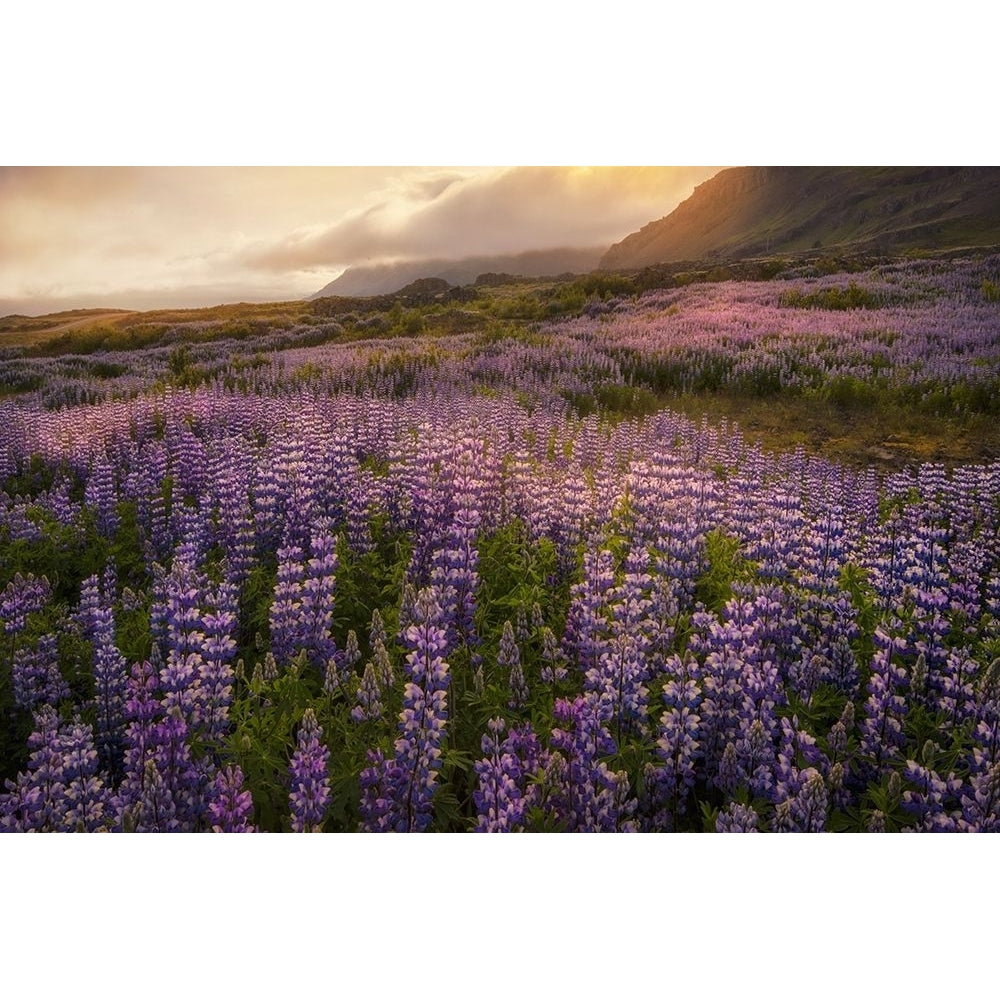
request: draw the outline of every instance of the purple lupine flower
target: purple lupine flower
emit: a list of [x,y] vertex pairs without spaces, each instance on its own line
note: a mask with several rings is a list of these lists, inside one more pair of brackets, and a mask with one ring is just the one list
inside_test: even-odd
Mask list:
[[424,831],[430,826],[433,810],[433,797],[441,761],[441,750],[447,718],[447,690],[450,669],[441,654],[447,645],[447,631],[439,622],[441,611],[435,588],[427,588],[418,594],[413,607],[413,622],[405,630],[404,641],[410,650],[405,661],[408,676],[393,757],[388,759],[379,751],[368,751],[369,766],[361,774],[362,797],[361,806],[363,828],[372,831]]
[[8,794],[0,797],[0,829],[17,831],[88,832],[106,828],[109,792],[98,774],[98,756],[94,744],[92,728],[77,719],[68,724],[61,724],[55,708],[44,704],[35,714],[33,731],[28,740],[30,753],[27,771],[6,782]]
[[962,791],[962,783],[953,773],[943,779],[931,766],[940,748],[930,740],[926,740],[921,752],[922,764],[908,759],[904,773],[905,780],[914,785],[902,793],[902,808],[914,816],[916,821],[914,829],[932,832],[952,832],[957,829],[956,818],[957,810],[949,810],[948,805],[956,806]]
[[106,829],[111,820],[110,811],[110,792],[98,774],[98,755],[91,727],[81,722],[77,719],[63,730],[60,737],[60,751],[62,756],[63,780],[65,784],[63,814],[57,829],[69,831],[91,832]]
[[349,672],[353,672],[354,665],[361,659],[361,654],[358,642],[357,636],[354,630],[349,630],[342,655],[344,669]]
[[716,832],[721,833],[759,833],[759,817],[756,811],[750,806],[741,804],[733,801],[727,808],[719,813],[716,819]]
[[352,708],[351,717],[356,723],[381,719],[384,707],[380,700],[381,694],[378,670],[373,662],[369,661],[366,665],[356,695],[357,704]]
[[231,662],[238,646],[232,636],[237,627],[236,615],[226,609],[203,615],[202,621],[205,637],[202,647],[202,656],[200,665],[199,720],[209,739],[217,739],[225,733],[229,723],[229,707],[232,701],[234,674]]
[[501,735],[507,726],[503,718],[492,718],[488,724],[489,732],[482,737],[482,751],[487,756],[475,763],[474,768],[478,778],[478,786],[472,796],[478,812],[476,832],[506,832],[519,828],[523,821],[525,801],[520,783],[522,779],[521,761],[505,739],[501,744]]
[[546,626],[542,626],[541,678],[544,683],[553,687],[567,678],[567,672],[564,656],[558,647],[557,641],[552,630]]
[[0,620],[3,624],[3,630],[6,635],[16,635],[25,629],[27,615],[43,610],[51,596],[51,589],[48,579],[43,576],[39,578],[31,573],[25,575],[17,572],[0,594]]
[[23,647],[15,650],[12,667],[12,681],[14,701],[19,708],[32,709],[41,704],[56,705],[61,700],[70,696],[70,690],[60,672],[57,640],[54,635],[44,635],[38,641],[34,649]]
[[791,801],[791,816],[794,829],[801,832],[821,832],[825,829],[829,804],[828,792],[822,775],[815,768],[808,768],[801,773],[800,779],[804,782],[800,791]]
[[320,832],[330,803],[330,785],[328,772],[329,750],[322,742],[323,732],[312,709],[307,707],[303,715],[289,769],[291,788],[289,798],[291,810],[291,827],[293,832]]
[[372,614],[369,636],[370,647],[374,650],[379,641],[384,645],[387,641],[387,634],[382,616],[378,608],[374,608]]
[[254,832],[254,827],[250,822],[253,812],[252,794],[244,788],[244,777],[239,765],[231,765],[217,772],[215,779],[209,786],[206,793],[206,814],[213,832],[222,833],[239,833]]
[[620,632],[612,638],[597,644],[596,663],[585,672],[584,690],[595,695],[602,703],[602,711],[612,722],[617,741],[631,733],[641,733],[645,731],[648,690],[644,682],[647,672],[640,644],[632,634]]
[[117,497],[112,466],[102,453],[94,462],[85,489],[85,502],[96,511],[98,532],[107,537],[111,537],[117,529],[119,521],[116,511]]
[[141,832],[189,832],[195,830],[204,810],[205,774],[194,764],[188,744],[188,726],[178,705],[168,707],[159,721],[155,721],[162,707],[152,697],[156,689],[156,676],[149,664],[136,664],[133,668],[128,709],[132,721],[128,728],[128,745],[126,755],[126,774],[118,793],[121,828]]
[[508,685],[510,693],[508,704],[511,709],[523,708],[527,703],[529,694],[520,659],[520,652],[511,623],[508,619],[504,623],[497,658],[497,665],[508,673]]
[[701,702],[701,689],[697,681],[697,664],[691,656],[684,659],[675,656],[667,665],[670,678],[663,686],[662,693],[666,709],[660,717],[660,735],[657,741],[657,754],[662,762],[661,766],[651,766],[647,774],[647,782],[656,789],[655,798],[665,811],[653,821],[657,828],[675,828],[678,820],[685,810],[686,798],[696,779],[696,765],[700,755],[699,728],[701,720],[697,710]]
[[102,766],[115,778],[119,776],[124,748],[124,705],[128,677],[126,660],[115,644],[115,620],[111,606],[112,594],[110,588],[102,593],[96,576],[92,576],[83,582],[79,607],[77,614],[86,636],[93,643],[94,659],[95,700],[97,712],[96,743]]
[[1000,832],[1000,762],[994,764],[984,771],[974,774],[970,779],[971,793],[962,796],[963,817],[966,829],[979,832]]
[[479,557],[475,542],[479,519],[479,514],[463,507],[456,511],[451,525],[444,531],[441,543],[435,550],[431,558],[430,583],[437,588],[442,609],[451,623],[450,640],[454,645],[467,647],[473,657],[480,642],[475,626],[476,592],[479,583],[478,564]]
[[600,757],[613,754],[617,748],[602,719],[600,702],[593,694],[572,700],[562,699],[556,700],[554,716],[558,726],[553,728],[550,742],[553,750],[543,758],[544,782],[548,786],[547,807],[568,831],[597,832],[631,828],[625,815],[632,806],[623,798],[628,790],[627,771],[613,772]]
[[871,677],[868,687],[869,696],[865,704],[865,717],[861,724],[861,751],[878,772],[888,762],[899,758],[899,750],[905,741],[902,720],[907,710],[906,699],[897,692],[907,683],[906,671],[891,662],[892,643],[891,639],[887,649],[878,651],[873,659]]
[[882,811],[875,809],[866,820],[866,832],[871,833],[886,833],[886,816]]
[[311,555],[305,566],[305,575],[300,587],[301,599],[300,621],[298,625],[299,639],[311,662],[317,666],[323,666],[338,653],[336,644],[330,634],[333,623],[336,592],[336,574],[338,563],[336,540],[328,525],[321,524],[313,531],[310,545]]
[[277,550],[278,563],[276,584],[269,622],[271,643],[271,650],[277,659],[286,662],[290,661],[302,644],[301,626],[303,611],[305,571],[302,548],[294,545],[287,545]]

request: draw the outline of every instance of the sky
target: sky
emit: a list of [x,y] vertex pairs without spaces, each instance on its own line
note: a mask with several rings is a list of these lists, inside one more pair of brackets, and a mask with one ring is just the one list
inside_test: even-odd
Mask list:
[[350,265],[427,258],[446,258],[569,247],[606,247],[671,210],[720,167],[23,167],[0,167],[0,315],[15,313],[30,315],[84,307],[151,308],[299,298],[313,294]]

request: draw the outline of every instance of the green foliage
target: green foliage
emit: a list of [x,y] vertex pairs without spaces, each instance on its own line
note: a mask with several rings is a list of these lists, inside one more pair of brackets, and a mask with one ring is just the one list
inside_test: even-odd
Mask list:
[[996,303],[1000,302],[1000,285],[988,279],[984,279],[981,286],[981,291],[984,298],[987,302]]
[[877,596],[869,581],[867,572],[855,563],[849,561],[843,565],[839,575],[839,587],[849,595],[852,604],[857,611],[856,623],[860,633],[852,644],[862,663],[869,663],[874,652],[874,632],[880,617]]
[[876,294],[851,281],[846,288],[834,287],[808,293],[797,290],[788,291],[781,296],[781,305],[790,308],[836,310],[871,309],[879,308],[887,304],[884,297]]
[[254,799],[255,822],[261,829],[278,830],[287,822],[288,808],[287,772],[289,760],[295,744],[294,729],[306,708],[315,702],[316,684],[311,684],[293,668],[272,682],[250,683],[242,687],[230,710],[230,718],[233,728],[228,743],[229,754],[242,769]]
[[722,529],[714,529],[706,534],[704,543],[707,568],[696,582],[695,597],[710,610],[718,612],[733,595],[732,586],[736,581],[753,578],[754,568],[740,552],[738,539],[725,533]]
[[827,399],[837,407],[847,410],[869,408],[877,404],[878,398],[877,390],[869,383],[849,375],[838,375],[831,379],[827,384],[824,391]]

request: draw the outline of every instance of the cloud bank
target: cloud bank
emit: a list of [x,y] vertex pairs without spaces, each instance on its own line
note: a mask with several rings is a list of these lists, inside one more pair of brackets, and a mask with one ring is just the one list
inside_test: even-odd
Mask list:
[[271,272],[347,266],[358,263],[429,257],[454,258],[479,254],[497,254],[565,246],[609,245],[634,229],[669,212],[696,184],[710,176],[716,168],[637,167],[514,167],[466,177],[452,175],[418,183],[323,227],[305,229],[278,240],[251,246],[241,257],[248,266]]
[[0,315],[13,312],[32,314],[78,307],[113,305],[128,308],[151,308],[160,305],[205,305],[237,299],[256,301],[305,297],[352,265],[520,252],[560,247],[609,245],[647,222],[665,215],[718,167],[425,167],[149,168],[0,168]]

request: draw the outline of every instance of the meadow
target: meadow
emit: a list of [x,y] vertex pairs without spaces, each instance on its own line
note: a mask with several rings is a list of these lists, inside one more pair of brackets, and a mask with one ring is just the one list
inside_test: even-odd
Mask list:
[[315,302],[3,323],[0,375],[0,828],[15,831],[996,831],[1000,817],[1000,257],[894,261],[841,270],[783,263],[754,275],[599,276],[558,282],[489,282],[452,295]]

